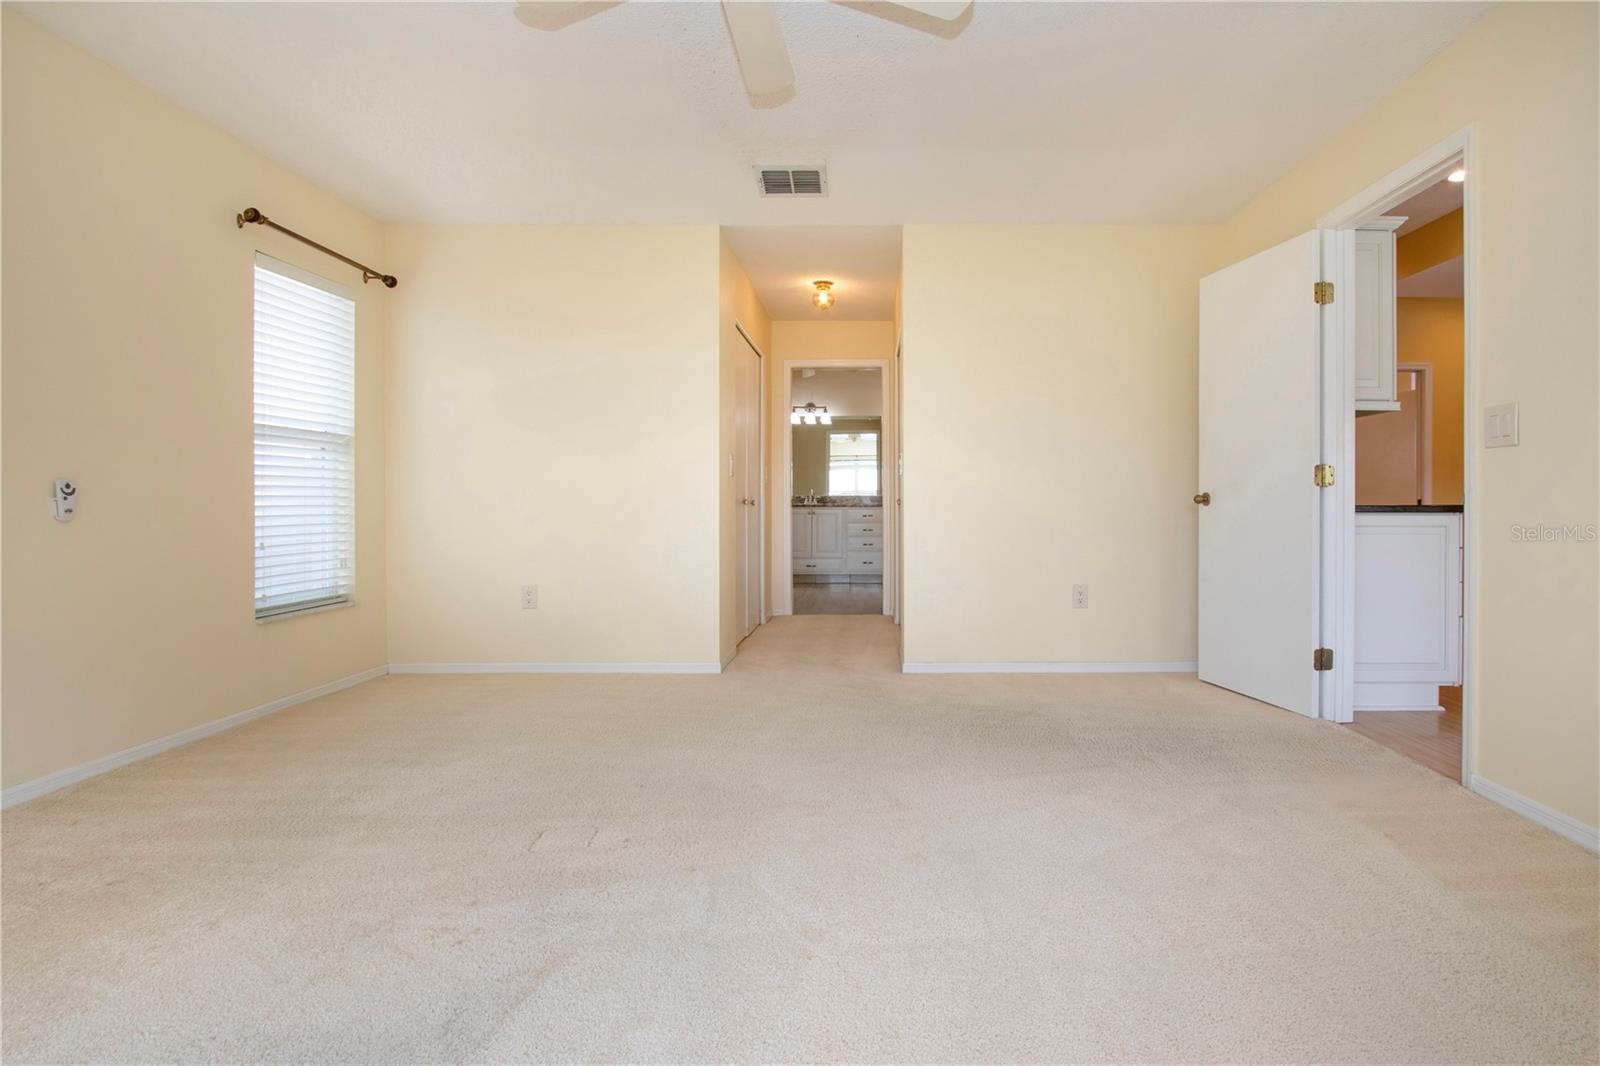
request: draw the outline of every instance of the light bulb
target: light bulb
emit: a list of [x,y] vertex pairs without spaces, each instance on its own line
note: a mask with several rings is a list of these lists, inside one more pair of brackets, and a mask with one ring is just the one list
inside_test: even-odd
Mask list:
[[814,283],[813,303],[820,310],[829,310],[834,304],[834,298],[831,292],[833,282],[825,280],[819,280]]
[[794,410],[791,414],[791,424],[796,425],[802,424],[802,415],[800,411]]
[[824,425],[831,425],[832,423],[831,415],[825,412],[819,416],[820,423]]
[[1466,172],[1464,168],[1457,168],[1448,174],[1447,181],[1454,183],[1461,183],[1465,181],[1466,176]]

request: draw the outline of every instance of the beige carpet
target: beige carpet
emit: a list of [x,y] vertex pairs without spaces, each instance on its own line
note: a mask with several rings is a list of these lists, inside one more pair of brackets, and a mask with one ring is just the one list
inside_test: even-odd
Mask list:
[[4,814],[3,1051],[6,1062],[700,1060],[1594,1062],[1598,1054],[1596,858],[1343,728],[1313,723],[1177,676],[903,677],[894,673],[894,626],[875,616],[783,619],[759,632],[724,677],[390,677],[266,719]]

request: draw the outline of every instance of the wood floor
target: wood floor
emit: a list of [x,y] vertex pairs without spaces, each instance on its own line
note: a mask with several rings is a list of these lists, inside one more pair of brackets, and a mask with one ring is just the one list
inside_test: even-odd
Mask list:
[[1350,727],[1352,731],[1375,741],[1455,781],[1461,780],[1462,727],[1461,692],[1460,687],[1440,687],[1440,702],[1444,712],[1414,711],[1378,711],[1356,712]]
[[826,614],[881,614],[883,609],[883,586],[881,582],[823,583],[796,582],[793,587],[793,613],[797,615]]

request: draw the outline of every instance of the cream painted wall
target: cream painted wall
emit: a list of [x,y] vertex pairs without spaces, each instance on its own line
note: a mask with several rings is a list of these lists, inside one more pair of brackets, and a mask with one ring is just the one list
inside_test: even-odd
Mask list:
[[[904,652],[906,662],[1188,662],[1195,659],[1196,529],[1194,506],[1199,278],[1214,265],[1218,231],[1212,227],[1005,226],[907,226],[903,244]],[[1089,610],[1069,610],[1071,585],[1089,585]]]
[[[251,204],[363,260],[386,265],[380,224],[43,29],[8,5],[3,9],[3,245],[4,501],[4,785],[9,787],[386,663],[382,313],[405,288],[362,287],[354,271],[262,228],[236,229],[233,214]],[[253,616],[252,263],[257,249],[353,287],[357,294],[357,602],[351,607],[258,626]],[[80,484],[80,510],[69,525],[52,520],[52,480],[61,475]]]
[[[719,480],[720,458],[718,306],[719,236],[716,226],[396,226],[389,231],[388,260],[403,283],[388,320],[390,655],[394,663],[717,663],[719,656]],[[539,585],[539,609],[521,610],[519,587]]]
[[743,511],[738,483],[729,472],[728,461],[736,455],[737,367],[749,346],[737,328],[743,326],[765,361],[770,361],[772,323],[748,276],[723,235],[719,242],[719,432],[721,461],[719,497],[720,611],[720,656],[724,663],[733,655],[742,636],[743,608],[738,596],[738,570],[740,558],[740,521]]
[[1594,298],[1600,283],[1600,9],[1594,4],[1507,4],[1490,11],[1421,71],[1244,208],[1225,228],[1228,259],[1240,259],[1315,225],[1318,217],[1470,123],[1478,140],[1472,183],[1469,311],[1478,329],[1467,382],[1482,405],[1514,401],[1520,406],[1520,446],[1483,450],[1479,412],[1468,412],[1467,477],[1477,477],[1477,513],[1467,532],[1472,568],[1466,580],[1478,590],[1477,660],[1466,663],[1477,701],[1476,760],[1470,771],[1592,826],[1600,825],[1600,543],[1518,541],[1512,527],[1600,522],[1600,441],[1595,414],[1600,393],[1600,327]]
[[[792,496],[790,471],[784,466],[784,445],[789,426],[789,412],[785,406],[785,378],[792,370],[810,360],[851,359],[893,359],[897,340],[894,321],[799,321],[781,320],[772,322],[772,356],[768,370],[769,416],[768,420],[769,490],[769,529],[776,530],[789,522],[788,501]],[[786,556],[783,537],[769,537],[768,603],[777,603],[773,595],[778,587],[792,580],[791,559]],[[884,431],[887,444],[893,441],[895,398],[891,373],[883,384]],[[894,498],[895,484],[894,458],[886,452],[884,484],[886,500]],[[894,582],[894,559],[885,557],[885,582]]]

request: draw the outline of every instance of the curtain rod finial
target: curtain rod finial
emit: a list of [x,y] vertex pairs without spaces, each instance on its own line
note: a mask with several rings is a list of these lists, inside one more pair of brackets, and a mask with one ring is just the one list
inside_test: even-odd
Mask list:
[[257,209],[253,207],[248,207],[236,216],[236,224],[238,228],[242,228],[244,224],[249,223],[261,224],[267,221],[266,217]]

